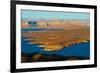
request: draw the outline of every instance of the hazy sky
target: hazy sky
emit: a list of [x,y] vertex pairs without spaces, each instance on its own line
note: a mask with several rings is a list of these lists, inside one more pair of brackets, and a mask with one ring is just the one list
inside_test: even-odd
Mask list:
[[73,19],[86,20],[90,20],[90,14],[89,13],[75,12],[64,12],[58,11],[60,12],[50,11],[41,11],[37,10],[39,11],[35,10],[21,10],[21,14],[22,18],[33,18],[37,19],[35,18],[39,19],[43,18],[44,19],[56,19],[54,18],[59,19]]

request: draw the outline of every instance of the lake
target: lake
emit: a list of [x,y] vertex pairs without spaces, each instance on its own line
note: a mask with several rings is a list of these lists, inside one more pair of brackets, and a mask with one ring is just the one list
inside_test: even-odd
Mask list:
[[90,55],[90,42],[89,41],[87,42],[83,42],[76,44],[71,45],[67,47],[64,47],[63,49],[55,51],[46,51],[42,48],[38,47],[39,44],[27,44],[31,41],[27,40],[24,40],[28,37],[22,37],[21,40],[21,52],[24,53],[34,53],[38,52],[39,53],[48,54],[52,55],[53,54],[65,56],[73,56],[84,57],[88,57],[89,59]]

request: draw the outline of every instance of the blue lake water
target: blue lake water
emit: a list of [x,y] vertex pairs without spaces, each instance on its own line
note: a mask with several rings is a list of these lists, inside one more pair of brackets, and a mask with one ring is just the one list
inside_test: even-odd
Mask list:
[[78,44],[74,44],[68,47],[64,47],[62,50],[54,51],[49,51],[49,52],[42,49],[43,48],[38,47],[39,44],[27,44],[31,41],[27,40],[25,40],[26,37],[22,37],[21,44],[21,51],[24,53],[36,53],[36,52],[48,54],[54,54],[66,56],[73,56],[84,57],[88,57],[89,59],[90,55],[90,42],[84,42],[86,43],[83,42]]
[[29,29],[24,28],[20,31],[23,32],[29,32],[35,30],[33,31],[45,30],[64,30],[62,29],[58,29],[46,28],[27,28]]

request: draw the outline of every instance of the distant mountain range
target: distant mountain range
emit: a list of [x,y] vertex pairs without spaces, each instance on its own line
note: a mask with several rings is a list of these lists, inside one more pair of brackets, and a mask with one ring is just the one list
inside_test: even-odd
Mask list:
[[80,28],[89,27],[90,24],[88,20],[84,20],[70,19],[35,19],[29,18],[31,19],[28,18],[24,18],[26,19],[22,19],[22,23],[20,24],[22,24],[22,28],[33,28],[31,27],[40,28],[57,28],[70,29],[76,29]]

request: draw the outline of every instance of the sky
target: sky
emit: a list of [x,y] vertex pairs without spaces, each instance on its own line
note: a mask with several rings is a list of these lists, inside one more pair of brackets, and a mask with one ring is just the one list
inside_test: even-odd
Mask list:
[[82,12],[66,12],[60,11],[58,12],[54,11],[50,11],[36,10],[21,10],[21,18],[31,18],[35,19],[33,18],[38,19],[73,19],[86,20],[90,20],[90,14],[85,12],[84,13]]

